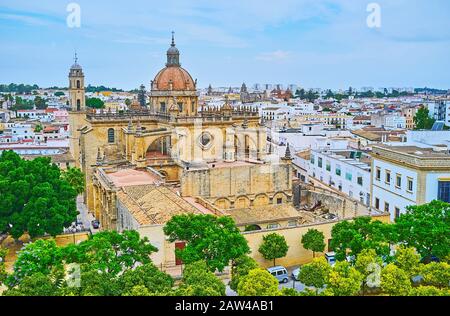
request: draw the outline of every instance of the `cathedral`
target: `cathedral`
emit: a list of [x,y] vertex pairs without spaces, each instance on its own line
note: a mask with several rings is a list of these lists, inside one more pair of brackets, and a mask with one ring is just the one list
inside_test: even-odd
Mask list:
[[[289,254],[282,262],[285,266],[306,263],[311,254],[300,245],[299,238],[313,225],[325,233],[326,238],[330,238],[333,224],[317,214],[302,209],[300,205],[323,205],[340,219],[358,215],[359,210],[354,202],[300,187],[293,176],[292,159],[288,145],[284,157],[278,157],[267,150],[267,136],[257,110],[245,105],[233,106],[227,100],[222,107],[203,107],[199,101],[197,83],[186,69],[181,67],[180,54],[172,34],[172,41],[168,50],[165,66],[159,71],[151,82],[149,92],[141,87],[140,98],[146,93],[149,98],[149,104],[135,100],[125,111],[87,109],[85,99],[85,74],[76,57],[69,73],[70,110],[69,114],[71,155],[86,176],[86,187],[83,196],[88,209],[100,222],[100,230],[136,230],[159,249],[152,256],[153,262],[160,268],[175,268],[183,263],[176,257],[176,249],[182,249],[185,245],[184,241],[168,242],[163,230],[165,225],[174,215],[189,214],[206,214],[214,216],[228,216],[232,218],[247,240],[252,251],[251,255],[263,266],[271,263],[263,258],[257,250],[266,231],[276,231],[286,237],[290,247]],[[243,94],[248,93],[244,85]]]
[[[76,59],[69,73],[70,110],[69,117],[71,133],[70,146],[73,157],[86,176],[85,202],[88,208],[100,221],[103,229],[127,229],[126,217],[121,209],[133,210],[131,222],[136,223],[136,218],[146,218],[148,223],[159,224],[157,218],[163,218],[164,212],[180,211],[209,212],[218,215],[234,215],[238,221],[244,218],[242,225],[252,222],[250,214],[264,215],[267,209],[285,205],[283,211],[292,217],[296,214],[290,209],[292,202],[292,169],[290,156],[273,163],[266,153],[266,130],[260,123],[260,118],[257,110],[247,106],[233,107],[227,102],[221,107],[205,109],[199,108],[197,82],[180,64],[180,54],[172,33],[172,42],[166,54],[167,58],[165,65],[151,81],[148,93],[150,103],[145,108],[136,104],[125,111],[97,110],[86,108],[84,89],[84,72]],[[141,197],[152,196],[148,202],[137,202]],[[177,201],[170,210],[164,211],[166,206]]]

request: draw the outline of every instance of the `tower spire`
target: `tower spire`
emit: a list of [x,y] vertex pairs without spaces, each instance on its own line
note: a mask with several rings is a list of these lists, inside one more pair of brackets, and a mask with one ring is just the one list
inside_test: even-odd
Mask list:
[[78,58],[76,50],[75,51],[74,58],[75,64],[77,64]]
[[171,46],[175,46],[174,36],[175,32],[173,30],[172,33],[172,41]]
[[291,152],[290,151],[290,147],[289,143],[287,143],[287,147],[285,153],[284,159],[287,160],[292,160]]

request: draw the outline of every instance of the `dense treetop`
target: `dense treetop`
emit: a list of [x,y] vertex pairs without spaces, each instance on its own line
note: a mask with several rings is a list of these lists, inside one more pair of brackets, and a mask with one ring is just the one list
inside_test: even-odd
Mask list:
[[17,240],[23,233],[28,232],[32,238],[46,234],[57,235],[63,232],[63,228],[69,226],[77,217],[76,201],[76,191],[67,181],[61,178],[61,171],[56,165],[51,163],[49,158],[40,157],[33,160],[25,160],[15,153],[10,151],[4,151],[0,156],[0,212],[0,234],[9,233]]

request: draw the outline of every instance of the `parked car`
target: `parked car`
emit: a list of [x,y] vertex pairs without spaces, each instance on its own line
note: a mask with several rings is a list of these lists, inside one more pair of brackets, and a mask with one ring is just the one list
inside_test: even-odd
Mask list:
[[299,281],[299,275],[301,268],[301,267],[297,268],[292,271],[292,278],[297,281]]
[[266,270],[273,275],[280,283],[287,283],[289,280],[289,276],[286,268],[282,266],[277,266],[269,268]]
[[428,264],[434,262],[440,262],[440,259],[437,257],[433,255],[429,255],[431,256],[428,256],[421,258],[420,262],[424,264]]
[[91,223],[93,228],[96,229],[98,229],[100,225],[100,222],[97,220],[93,220]]
[[332,266],[334,266],[336,262],[335,253],[336,252],[327,252],[325,255],[325,257],[328,263]]

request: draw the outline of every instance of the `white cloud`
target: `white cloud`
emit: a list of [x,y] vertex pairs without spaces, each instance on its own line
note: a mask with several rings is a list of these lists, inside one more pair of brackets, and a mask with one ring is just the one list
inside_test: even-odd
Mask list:
[[279,50],[277,50],[272,52],[268,52],[260,53],[260,54],[256,56],[256,60],[265,61],[271,61],[269,62],[278,61],[284,61],[288,60],[291,55],[291,52],[287,51]]
[[25,23],[26,24],[35,26],[39,26],[48,25],[49,23],[47,20],[35,17],[25,15],[15,14],[6,14],[0,13],[0,19],[8,20],[12,20]]

